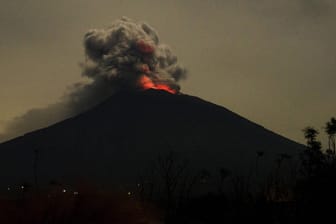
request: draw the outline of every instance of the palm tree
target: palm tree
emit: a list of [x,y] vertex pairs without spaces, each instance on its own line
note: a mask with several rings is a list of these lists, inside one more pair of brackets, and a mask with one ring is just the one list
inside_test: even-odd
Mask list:
[[332,117],[329,122],[326,123],[326,125],[325,130],[328,136],[329,151],[330,150],[332,150],[333,154],[335,154],[336,148],[335,138],[336,134],[336,119],[333,117]]
[[307,146],[312,149],[319,150],[321,149],[321,143],[315,139],[318,137],[316,136],[320,133],[315,128],[311,127],[305,127],[307,128],[303,129],[305,139],[307,140]]
[[324,155],[321,150],[321,142],[317,140],[317,135],[320,133],[315,128],[311,127],[305,127],[307,128],[303,129],[305,140],[306,138],[307,142],[308,149],[304,151],[303,157],[304,155],[303,162],[303,170],[302,170],[306,175],[311,176],[317,173],[321,169],[324,159]]

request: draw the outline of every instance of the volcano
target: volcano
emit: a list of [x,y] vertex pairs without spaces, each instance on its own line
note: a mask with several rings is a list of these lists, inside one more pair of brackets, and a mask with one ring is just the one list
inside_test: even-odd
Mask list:
[[66,183],[71,183],[83,179],[93,181],[102,185],[116,183],[121,185],[135,183],[136,179],[149,163],[158,157],[174,151],[196,169],[216,170],[220,168],[225,168],[236,174],[248,173],[255,165],[257,156],[262,152],[264,158],[260,163],[260,170],[267,170],[274,165],[274,160],[281,155],[297,156],[305,147],[268,130],[236,114],[225,108],[203,100],[197,97],[181,94],[172,94],[166,91],[149,89],[141,92],[119,92],[95,107],[79,115],[60,122],[46,128],[29,133],[4,143],[0,144],[0,164],[1,188],[25,182],[34,184],[34,177],[38,179],[40,186],[54,180]]

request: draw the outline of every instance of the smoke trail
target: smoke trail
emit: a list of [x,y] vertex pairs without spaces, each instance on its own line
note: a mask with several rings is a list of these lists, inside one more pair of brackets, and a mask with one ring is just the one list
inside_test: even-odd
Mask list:
[[61,101],[41,109],[33,109],[18,117],[12,120],[7,126],[4,134],[0,135],[0,142],[39,128],[45,127],[56,122],[80,113],[92,107],[101,102],[116,92],[125,89],[136,90],[141,89],[141,77],[145,76],[150,79],[153,85],[163,85],[167,86],[175,92],[179,92],[180,88],[178,81],[185,77],[186,73],[185,69],[177,63],[177,58],[168,46],[160,43],[157,33],[152,27],[145,23],[139,22],[135,22],[128,18],[124,17],[115,22],[109,27],[105,29],[97,29],[91,30],[85,34],[84,39],[85,52],[87,56],[86,61],[80,65],[83,68],[82,75],[90,79],[90,83],[78,83],[73,85],[68,93],[65,94]]

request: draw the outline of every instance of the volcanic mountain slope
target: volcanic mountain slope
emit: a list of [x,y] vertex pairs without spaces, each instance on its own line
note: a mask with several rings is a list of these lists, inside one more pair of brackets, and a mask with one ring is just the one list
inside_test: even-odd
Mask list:
[[0,165],[1,187],[24,182],[33,183],[35,173],[41,184],[55,180],[66,182],[74,182],[81,179],[91,180],[101,184],[114,183],[132,183],[151,161],[155,160],[159,155],[163,156],[172,151],[176,152],[180,157],[188,160],[190,165],[198,169],[204,168],[211,170],[222,168],[228,169],[237,174],[246,172],[255,167],[257,152],[264,152],[263,160],[260,164],[261,170],[269,170],[278,156],[282,153],[295,156],[302,150],[303,146],[265,129],[222,107],[192,96],[180,94],[171,94],[167,92],[158,90],[148,90],[141,92],[121,92],[111,97],[106,101],[92,109],[75,117],[68,119],[46,128],[32,132],[7,142],[0,144]]

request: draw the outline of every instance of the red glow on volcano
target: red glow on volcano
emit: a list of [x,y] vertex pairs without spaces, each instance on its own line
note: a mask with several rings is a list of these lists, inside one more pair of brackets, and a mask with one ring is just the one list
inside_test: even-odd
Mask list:
[[163,90],[176,95],[177,91],[171,88],[167,85],[163,84],[155,84],[148,76],[144,75],[142,75],[139,80],[139,84],[140,86],[143,90],[152,89]]
[[151,54],[153,53],[155,49],[154,50],[154,46],[153,46],[149,43],[148,43],[141,39],[142,40],[138,40],[136,43],[136,46],[139,51],[145,54]]

